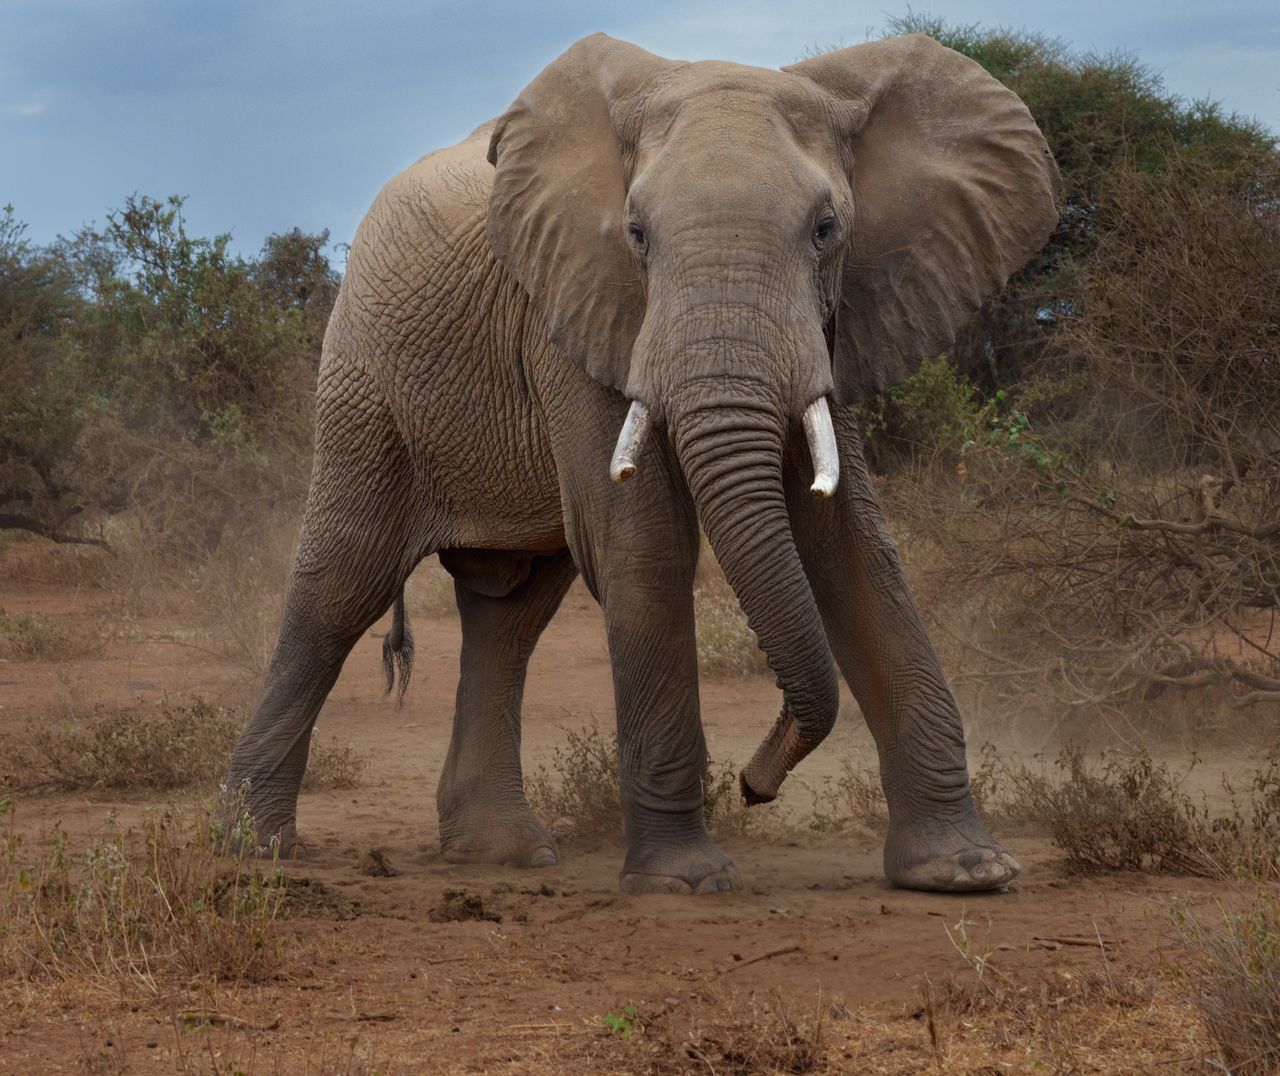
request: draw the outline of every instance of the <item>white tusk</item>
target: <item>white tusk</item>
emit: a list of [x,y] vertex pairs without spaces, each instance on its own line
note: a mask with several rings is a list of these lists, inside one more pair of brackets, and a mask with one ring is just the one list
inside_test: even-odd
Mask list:
[[610,475],[613,481],[621,483],[633,478],[637,470],[636,460],[643,446],[650,424],[650,415],[648,409],[641,402],[633,400],[620,432],[610,466]]
[[814,468],[814,481],[809,490],[818,498],[827,498],[835,492],[839,478],[839,461],[838,448],[826,398],[820,397],[808,406],[803,418],[803,424]]

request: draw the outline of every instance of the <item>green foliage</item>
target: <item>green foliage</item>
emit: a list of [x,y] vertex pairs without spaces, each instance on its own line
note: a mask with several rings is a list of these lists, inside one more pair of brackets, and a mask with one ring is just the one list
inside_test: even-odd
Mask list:
[[957,455],[990,424],[995,409],[978,401],[976,387],[959,373],[945,355],[923,360],[918,370],[901,384],[870,400],[864,408],[864,431],[871,440],[884,436],[931,451],[942,450]]
[[1028,470],[1035,478],[1048,478],[1072,466],[1067,454],[1048,445],[1035,429],[1026,411],[1010,405],[1009,394],[1001,388],[985,401],[979,400],[976,386],[959,373],[945,355],[923,361],[919,369],[902,383],[863,405],[863,430],[877,460],[884,463],[888,451],[937,455],[963,475]]
[[309,236],[297,231],[270,237],[258,259],[249,262],[230,253],[228,235],[205,239],[187,234],[180,197],[162,201],[134,196],[99,229],[88,228],[43,250],[30,245],[9,208],[0,222],[0,401],[10,418],[0,436],[0,523],[71,541],[99,531],[111,516],[130,509],[153,538],[184,554],[214,548],[227,522],[242,513],[246,499],[274,500],[301,492],[309,455],[310,403],[325,322],[338,282],[324,254],[328,234]]
[[1167,90],[1160,77],[1129,54],[1078,53],[1063,42],[1029,31],[955,23],[927,14],[913,13],[889,20],[888,33],[924,32],[979,63],[1021,97],[1044,133],[1062,174],[1064,212],[1052,240],[990,300],[962,333],[950,353],[954,366],[988,394],[1055,360],[1055,332],[1083,302],[1077,287],[1080,270],[1089,263],[1100,235],[1110,226],[1103,215],[1113,174],[1122,168],[1159,178],[1190,157],[1208,170],[1236,173],[1276,162],[1276,136],[1249,118],[1229,113],[1212,100],[1185,101]]
[[628,1038],[639,1029],[639,1016],[637,1008],[631,1003],[616,1010],[605,1013],[602,1018],[605,1025],[611,1032],[622,1038]]

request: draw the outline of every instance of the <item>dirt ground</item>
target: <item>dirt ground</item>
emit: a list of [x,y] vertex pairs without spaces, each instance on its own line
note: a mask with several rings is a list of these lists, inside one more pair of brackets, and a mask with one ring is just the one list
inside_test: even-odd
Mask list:
[[[287,869],[331,894],[327,912],[290,920],[306,959],[285,980],[259,985],[203,987],[142,1001],[69,985],[30,984],[0,1014],[0,1072],[247,1072],[836,1071],[863,1072],[1199,1071],[1212,1048],[1178,985],[1179,946],[1168,914],[1171,901],[1205,904],[1220,896],[1211,882],[1130,875],[1072,875],[1043,839],[1008,839],[1025,872],[1007,893],[961,897],[898,891],[883,881],[877,841],[780,827],[723,842],[748,881],[745,892],[696,898],[625,897],[616,888],[622,850],[613,841],[569,843],[558,867],[534,872],[448,865],[438,852],[434,791],[451,724],[459,644],[455,617],[417,621],[418,663],[404,710],[382,698],[378,625],[356,646],[319,720],[322,734],[355,744],[369,766],[357,790],[303,794],[298,823],[310,853]],[[182,642],[178,626],[142,620],[129,638],[115,638],[78,661],[0,663],[0,730],[54,717],[70,697],[113,705],[187,696],[245,699],[254,688],[242,669]],[[566,729],[612,720],[611,685],[599,611],[579,584],[543,638],[529,674],[524,721],[526,769],[547,762]],[[704,682],[702,710],[714,759],[747,759],[776,715],[777,693],[769,677]],[[134,797],[66,794],[23,798],[19,826],[31,832],[59,821],[72,834],[100,831],[112,809],[128,822],[152,804]],[[0,607],[73,620],[101,616],[109,600],[100,590],[0,582]],[[797,776],[812,783],[847,754],[866,756],[869,740],[850,702],[831,742]],[[371,876],[369,853],[376,850],[394,874]],[[457,918],[458,906],[484,918]]]

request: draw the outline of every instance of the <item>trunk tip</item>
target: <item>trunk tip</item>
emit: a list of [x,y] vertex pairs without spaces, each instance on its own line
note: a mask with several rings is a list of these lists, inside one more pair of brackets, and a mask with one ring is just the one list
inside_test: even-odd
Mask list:
[[772,794],[759,793],[751,787],[746,776],[746,771],[742,770],[739,775],[740,792],[745,803],[749,807],[771,802],[776,798],[776,793]]

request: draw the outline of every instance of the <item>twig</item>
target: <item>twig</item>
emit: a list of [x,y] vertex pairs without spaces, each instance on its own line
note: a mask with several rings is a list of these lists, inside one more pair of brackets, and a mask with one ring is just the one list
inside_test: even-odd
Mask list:
[[1033,936],[1033,941],[1069,946],[1082,946],[1087,947],[1104,946],[1109,943],[1097,933],[1097,929],[1095,924],[1095,938],[1064,936]]
[[256,1023],[234,1015],[220,1012],[215,1010],[183,1010],[183,1020],[190,1022],[197,1021],[207,1023],[213,1026],[226,1026],[239,1030],[270,1031],[280,1028],[282,1018],[280,1014],[276,1014],[270,1023]]
[[768,960],[773,958],[798,952],[802,950],[802,946],[797,944],[773,950],[747,960],[736,963],[725,969],[723,973],[734,971],[749,965]]

